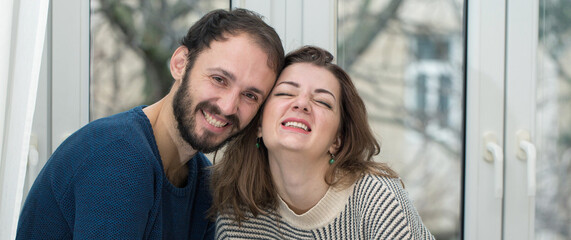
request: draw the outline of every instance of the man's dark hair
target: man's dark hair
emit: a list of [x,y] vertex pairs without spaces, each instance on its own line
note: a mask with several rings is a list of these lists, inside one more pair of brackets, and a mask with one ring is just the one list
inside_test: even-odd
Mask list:
[[188,63],[186,67],[187,72],[191,69],[197,56],[206,48],[209,48],[212,41],[225,41],[228,34],[234,36],[244,33],[248,34],[255,42],[268,56],[268,67],[274,70],[277,76],[283,67],[284,63],[284,50],[280,39],[278,35],[272,27],[265,23],[260,15],[252,11],[244,9],[235,9],[230,11],[224,10],[215,10],[210,12],[204,16],[191,27],[186,35],[181,41],[181,45],[185,46],[189,50],[188,57]]

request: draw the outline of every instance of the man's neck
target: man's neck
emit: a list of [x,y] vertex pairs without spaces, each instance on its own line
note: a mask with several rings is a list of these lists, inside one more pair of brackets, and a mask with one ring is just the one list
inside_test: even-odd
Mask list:
[[156,103],[143,109],[151,124],[165,173],[169,181],[174,185],[178,187],[185,186],[188,175],[188,171],[187,162],[198,152],[181,138],[176,127],[176,120],[175,120],[171,105],[170,96],[168,95]]

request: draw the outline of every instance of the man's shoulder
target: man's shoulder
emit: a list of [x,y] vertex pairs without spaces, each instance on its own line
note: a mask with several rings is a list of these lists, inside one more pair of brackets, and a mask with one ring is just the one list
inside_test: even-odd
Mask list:
[[143,105],[132,109],[109,116],[98,119],[91,122],[86,125],[78,131],[93,130],[113,130],[118,133],[123,132],[126,130],[140,130],[146,127],[150,127],[150,123],[148,119],[142,110]]
[[[102,158],[97,156],[109,155],[113,153],[134,154],[139,156],[148,155],[152,156],[157,155],[155,148],[154,137],[149,122],[147,127],[144,122],[138,114],[136,108],[131,110],[93,121],[69,136],[56,150],[48,162],[57,165],[63,164],[73,169],[77,167],[92,158]],[[114,159],[107,159],[108,162]]]
[[67,144],[78,144],[85,143],[94,146],[98,146],[122,139],[137,142],[153,137],[150,123],[142,111],[140,106],[133,109],[95,120],[89,123],[68,137],[62,145]]

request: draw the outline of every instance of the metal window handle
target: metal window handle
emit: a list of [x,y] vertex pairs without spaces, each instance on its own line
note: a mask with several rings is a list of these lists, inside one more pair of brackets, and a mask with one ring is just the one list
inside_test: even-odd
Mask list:
[[516,133],[518,145],[518,151],[516,155],[520,159],[527,162],[527,188],[528,196],[532,197],[535,196],[536,190],[536,178],[535,174],[536,170],[536,160],[537,154],[536,149],[534,144],[529,141],[530,137],[529,132],[521,130]]
[[503,152],[502,148],[498,145],[497,140],[495,134],[487,131],[484,135],[485,152],[484,159],[489,162],[493,162],[494,166],[494,194],[496,198],[503,198]]
[[494,169],[494,191],[495,197],[500,198],[504,197],[503,196],[503,153],[502,149],[498,144],[489,142],[486,146],[487,150],[491,153],[493,157]]
[[28,167],[36,168],[38,164],[39,160],[38,142],[38,138],[37,137],[33,132],[30,137],[30,142],[28,158]]

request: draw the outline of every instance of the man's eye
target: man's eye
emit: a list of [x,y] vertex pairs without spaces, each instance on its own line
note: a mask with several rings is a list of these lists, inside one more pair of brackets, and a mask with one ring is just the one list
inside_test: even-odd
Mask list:
[[246,97],[255,101],[257,101],[258,98],[257,95],[256,95],[252,93],[244,93],[244,97],[245,95]]
[[224,79],[222,77],[216,76],[211,77],[217,82],[220,83],[224,83]]

